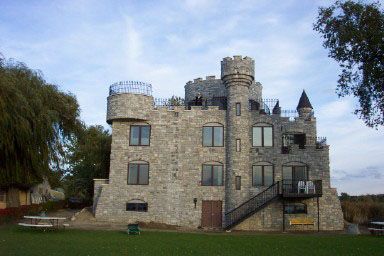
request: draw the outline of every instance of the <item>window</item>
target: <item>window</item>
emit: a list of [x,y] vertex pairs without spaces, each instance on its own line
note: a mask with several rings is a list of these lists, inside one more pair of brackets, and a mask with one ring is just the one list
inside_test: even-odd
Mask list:
[[307,206],[303,203],[289,203],[284,205],[284,213],[287,214],[307,214]]
[[255,147],[266,147],[273,146],[273,131],[272,126],[254,126],[252,132],[252,145]]
[[126,211],[132,211],[143,212],[147,212],[148,210],[148,204],[144,202],[130,202],[126,204]]
[[283,147],[288,147],[294,144],[298,145],[300,149],[304,149],[305,148],[306,140],[306,135],[301,133],[299,134],[284,134],[283,137]]
[[150,144],[150,126],[148,125],[131,125],[130,128],[130,145],[133,146],[149,146]]
[[274,180],[274,173],[273,166],[271,165],[254,165],[253,167],[252,174],[252,178],[253,186],[269,186],[273,184]]
[[202,185],[205,186],[222,186],[223,184],[223,166],[221,165],[203,165],[202,172]]
[[241,104],[240,103],[236,103],[236,116],[240,116],[241,114]]
[[290,166],[283,166],[283,180],[293,180],[298,181],[307,180],[308,178],[308,174],[307,167],[304,165],[294,165]]
[[241,151],[241,140],[240,139],[236,139],[236,151],[239,152]]
[[214,147],[222,147],[224,144],[224,131],[223,126],[204,126],[203,129],[203,146]]
[[6,200],[6,192],[4,190],[0,190],[0,202],[5,202]]
[[235,179],[235,184],[236,190],[241,190],[241,176],[236,176]]
[[129,163],[128,168],[128,185],[148,185],[149,183],[149,167],[148,163],[142,162],[138,163]]

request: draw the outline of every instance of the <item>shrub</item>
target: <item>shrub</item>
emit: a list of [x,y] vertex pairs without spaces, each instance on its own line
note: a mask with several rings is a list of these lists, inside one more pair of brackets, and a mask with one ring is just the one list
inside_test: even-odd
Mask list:
[[25,205],[18,207],[12,207],[4,209],[0,209],[0,224],[9,223],[13,222],[18,219],[22,218],[25,215],[36,215],[40,213],[42,211],[48,212],[64,208],[65,204],[65,201],[59,201],[55,202],[53,201],[49,201],[44,203],[39,205],[40,204]]
[[384,220],[384,203],[380,202],[377,202],[369,200],[362,200],[358,201],[352,200],[346,200],[341,202],[341,204],[344,216],[344,219],[352,223],[365,224],[372,220]]

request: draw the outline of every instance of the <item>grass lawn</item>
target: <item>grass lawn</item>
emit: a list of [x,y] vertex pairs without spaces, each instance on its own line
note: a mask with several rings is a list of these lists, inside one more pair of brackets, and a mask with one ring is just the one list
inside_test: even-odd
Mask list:
[[125,232],[113,231],[91,231],[73,230],[51,231],[46,232],[10,226],[2,226],[0,230],[0,255],[97,255],[233,255],[300,255],[384,255],[384,237],[366,236],[298,234],[266,234],[212,233],[200,234],[144,231],[141,235],[129,236]]

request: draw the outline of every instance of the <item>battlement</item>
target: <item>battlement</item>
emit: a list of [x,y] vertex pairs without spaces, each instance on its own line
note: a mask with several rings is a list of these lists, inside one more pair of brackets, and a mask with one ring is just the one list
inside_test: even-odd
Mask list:
[[237,56],[233,56],[233,58],[229,57],[225,57],[221,62],[221,77],[224,82],[226,80],[228,76],[245,76],[243,77],[249,76],[251,81],[252,80],[254,79],[254,61],[252,58],[248,57],[244,57],[244,58],[240,55],[235,55]]
[[189,85],[195,83],[201,83],[207,81],[214,81],[221,80],[220,78],[216,78],[216,76],[214,75],[209,75],[211,76],[206,76],[206,78],[204,79],[200,77],[198,78],[193,79],[193,81],[189,81],[185,84]]

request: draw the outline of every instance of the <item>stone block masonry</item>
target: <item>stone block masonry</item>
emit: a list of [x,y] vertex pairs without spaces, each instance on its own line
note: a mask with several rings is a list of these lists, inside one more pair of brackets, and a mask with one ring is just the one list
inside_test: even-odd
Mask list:
[[[203,106],[187,106],[161,107],[154,108],[152,96],[128,92],[117,94],[112,94],[108,97],[107,112],[107,121],[112,127],[112,144],[109,180],[95,180],[95,192],[94,205],[95,215],[98,220],[129,223],[138,222],[154,222],[193,228],[198,228],[207,224],[206,218],[213,218],[217,229],[226,227],[225,213],[237,207],[266,189],[268,185],[256,185],[253,166],[266,163],[273,166],[273,183],[286,179],[285,166],[291,166],[292,170],[297,166],[305,166],[306,176],[299,179],[322,181],[322,193],[319,198],[320,208],[320,230],[341,230],[343,226],[343,218],[336,190],[330,187],[329,147],[325,145],[319,146],[316,142],[316,119],[313,114],[312,108],[298,109],[299,116],[292,120],[279,115],[248,108],[250,100],[258,101],[262,95],[262,86],[254,79],[254,61],[248,57],[235,56],[224,58],[221,64],[221,78],[207,76],[204,80],[200,78],[185,84],[185,102],[187,103],[201,96],[207,104]],[[232,229],[243,230],[255,230],[278,231],[283,228],[283,197],[277,197],[263,208],[244,218]],[[149,167],[148,185],[128,185],[128,163],[147,163]],[[223,168],[222,185],[204,186],[203,182],[203,164],[217,165]],[[223,146],[203,146],[203,126],[223,127]],[[145,146],[132,146],[130,142],[131,126],[150,126],[150,144]],[[303,215],[317,219],[317,198],[298,198],[292,201],[306,205],[306,213],[285,214],[287,231],[289,229],[288,222],[290,218]],[[272,146],[254,146],[255,135],[253,127],[272,127]],[[127,210],[127,202],[147,203],[147,208],[141,211]],[[214,97],[222,97],[226,99],[226,109],[211,105]],[[292,138],[291,144],[286,145],[285,136]],[[212,207],[221,203],[221,209]],[[203,204],[211,201],[216,204]]]

